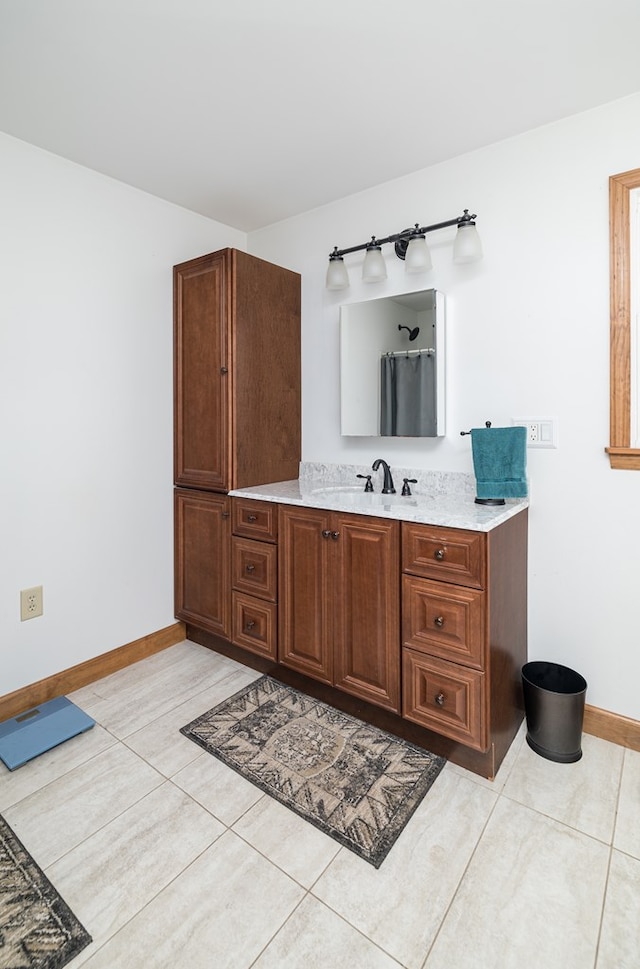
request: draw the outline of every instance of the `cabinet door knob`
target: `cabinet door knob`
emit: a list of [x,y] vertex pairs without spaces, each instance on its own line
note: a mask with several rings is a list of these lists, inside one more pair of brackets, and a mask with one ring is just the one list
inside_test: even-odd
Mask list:
[[340,533],[339,531],[332,531],[331,534],[331,538],[334,540],[338,540]]
[[434,553],[434,557],[437,561],[441,561],[444,559],[445,555],[445,550],[441,548]]
[[246,572],[251,573],[255,571],[256,566],[253,564],[247,564],[246,567]]
[[440,707],[444,706],[445,701],[445,697],[444,693],[440,692],[440,693],[436,695],[435,700],[436,704],[440,706]]
[[245,629],[248,631],[252,630],[255,627],[256,623],[254,620],[248,620],[245,625]]
[[221,518],[228,519],[230,516],[230,512],[222,512]]
[[435,625],[440,628],[444,626],[445,621],[443,616],[436,616],[434,620],[434,625]]
[[323,538],[327,539],[331,536],[331,532],[327,529],[323,529],[321,534]]
[[252,523],[257,521],[257,515],[253,514],[249,514],[247,517],[248,522],[252,522]]
[[226,375],[228,372],[228,368],[225,366],[224,366],[220,368],[220,371],[221,375]]

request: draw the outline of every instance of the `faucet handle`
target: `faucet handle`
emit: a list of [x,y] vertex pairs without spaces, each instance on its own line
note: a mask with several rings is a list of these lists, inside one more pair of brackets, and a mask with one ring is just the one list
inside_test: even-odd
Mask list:
[[410,483],[417,483],[417,479],[403,478],[403,485],[401,495],[404,496],[411,496]]
[[366,477],[366,482],[364,490],[366,492],[373,492],[373,486],[371,480],[371,475],[356,474],[356,477],[360,479],[365,479]]

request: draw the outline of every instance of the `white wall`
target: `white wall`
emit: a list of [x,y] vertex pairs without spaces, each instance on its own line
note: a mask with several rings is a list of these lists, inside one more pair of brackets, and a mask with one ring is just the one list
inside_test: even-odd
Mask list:
[[[9,137],[0,134],[0,696],[173,623],[172,444],[172,264],[228,245],[246,249],[245,234],[154,198]],[[44,617],[20,623],[18,590],[37,585],[44,586]]]
[[[640,166],[640,99],[637,95],[428,169],[250,235],[249,251],[299,270],[303,276],[303,459],[330,462],[368,462],[381,455],[396,465],[472,471],[469,439],[458,434],[489,419],[496,425],[509,424],[512,417],[556,417],[559,422],[559,449],[527,451],[531,483],[529,636],[530,658],[561,662],[583,672],[589,683],[587,703],[640,720],[639,584],[640,580],[640,472],[611,471],[603,448],[608,444],[609,398],[609,311],[608,176]],[[346,247],[414,225],[433,223],[459,215],[466,206],[476,213],[486,258],[480,265],[454,267],[451,262],[452,235],[447,230],[430,236],[434,268],[423,280],[447,295],[447,436],[443,441],[414,441],[341,438],[339,420],[339,302],[393,294],[407,288],[401,262],[388,254],[389,279],[380,285],[359,282],[359,255],[346,257],[353,281],[348,295],[324,290],[327,256],[333,246]],[[398,150],[410,151],[410,137]]]

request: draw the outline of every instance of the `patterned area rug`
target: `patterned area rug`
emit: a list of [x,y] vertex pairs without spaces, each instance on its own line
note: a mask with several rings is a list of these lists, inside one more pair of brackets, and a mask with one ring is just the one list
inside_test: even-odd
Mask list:
[[265,675],[181,729],[182,733],[284,805],[378,868],[444,765],[446,760],[341,712]]
[[0,816],[0,969],[61,969],[93,940],[78,921],[4,819]]

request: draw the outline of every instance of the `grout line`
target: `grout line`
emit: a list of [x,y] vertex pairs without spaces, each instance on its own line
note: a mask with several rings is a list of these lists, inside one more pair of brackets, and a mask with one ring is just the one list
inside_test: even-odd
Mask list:
[[428,948],[424,959],[421,965],[421,969],[426,969],[426,965],[444,925],[474,858],[487,828],[502,796],[502,792],[496,792],[496,797],[494,805],[492,807],[480,832],[475,845],[471,852],[457,885],[443,914],[440,923]]
[[602,900],[598,932],[595,951],[594,967],[597,966],[604,923],[604,918],[609,887],[609,880],[613,856],[618,819],[618,815],[622,790],[622,782],[627,754],[624,748],[623,753],[614,812],[614,821],[612,830],[608,861]]

